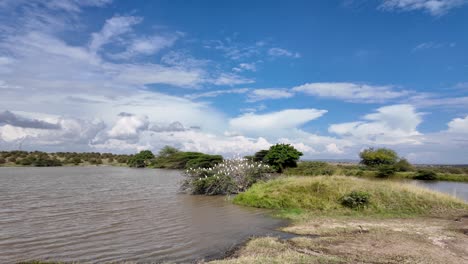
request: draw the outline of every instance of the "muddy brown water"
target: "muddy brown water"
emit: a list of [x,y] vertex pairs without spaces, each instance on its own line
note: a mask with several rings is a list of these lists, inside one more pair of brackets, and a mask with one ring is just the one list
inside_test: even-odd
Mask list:
[[278,226],[285,224],[282,220],[269,217],[266,211],[233,205],[223,197],[192,196],[180,193],[178,187],[181,176],[179,171],[122,168],[114,167],[59,167],[57,168],[0,168],[0,263],[9,263],[31,259],[73,261],[92,263],[127,261],[142,263],[173,262],[191,262],[202,259],[220,257],[235,246],[247,240],[250,236],[275,234]]

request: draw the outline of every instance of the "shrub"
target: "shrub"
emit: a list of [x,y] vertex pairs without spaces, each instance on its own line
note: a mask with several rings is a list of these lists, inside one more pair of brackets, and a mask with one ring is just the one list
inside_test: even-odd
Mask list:
[[385,148],[380,148],[376,149],[372,148],[369,148],[364,150],[360,153],[361,163],[361,164],[372,167],[375,167],[383,165],[391,165],[395,164],[398,160],[398,156],[395,151]]
[[151,161],[155,157],[153,153],[152,152],[148,150],[143,150],[145,151],[141,151],[137,154],[128,159],[127,163],[130,167],[143,168],[149,165]]
[[235,158],[237,159],[225,160],[221,163],[217,164],[213,167],[207,168],[189,168],[184,174],[184,179],[181,185],[182,190],[192,194],[198,194],[213,195],[238,193],[244,191],[257,181],[263,180],[268,178],[271,171],[270,167],[260,162],[255,162],[242,158]]
[[437,180],[437,173],[431,170],[419,170],[413,177],[413,179],[422,180]]
[[395,164],[395,169],[400,172],[402,172],[413,171],[414,169],[413,167],[406,159],[402,158],[396,163]]
[[264,161],[268,164],[278,172],[281,173],[285,168],[292,167],[296,167],[299,159],[303,154],[297,150],[289,144],[277,144],[272,146],[271,146],[268,152],[264,158]]
[[212,155],[196,152],[187,152],[177,151],[168,155],[158,156],[154,161],[153,165],[157,168],[177,169],[200,168],[198,167],[207,168],[212,167],[219,163],[223,161],[222,156],[218,155]]
[[354,209],[359,209],[367,207],[370,202],[370,194],[366,192],[360,191],[352,191],[352,192],[344,196],[340,199],[343,206],[348,207]]
[[269,150],[261,150],[257,152],[256,152],[253,157],[253,161],[259,162],[263,162],[266,155],[268,154]]
[[378,170],[376,176],[380,178],[387,178],[391,176],[395,175],[396,171],[396,170],[395,166],[391,165],[382,165],[378,167]]

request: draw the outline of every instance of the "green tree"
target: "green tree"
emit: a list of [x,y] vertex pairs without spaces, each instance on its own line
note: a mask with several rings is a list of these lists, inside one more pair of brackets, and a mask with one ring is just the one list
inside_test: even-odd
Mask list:
[[271,146],[264,158],[264,161],[271,166],[278,172],[281,173],[285,168],[292,167],[296,167],[298,159],[304,154],[299,151],[289,144],[278,144]]
[[141,151],[137,154],[133,156],[129,159],[127,163],[130,167],[143,168],[149,165],[151,161],[155,158],[154,154],[151,151],[147,150],[143,150],[145,151]]
[[261,150],[257,152],[256,152],[253,157],[253,161],[258,162],[263,162],[266,155],[268,154],[269,150]]
[[414,169],[414,168],[405,158],[401,158],[395,165],[395,167],[396,171],[405,172],[409,171],[413,171]]
[[169,146],[165,146],[159,151],[158,156],[161,157],[168,157],[174,155],[174,154],[179,152],[179,150],[173,147]]
[[371,167],[378,167],[382,165],[395,165],[397,162],[399,158],[396,152],[390,149],[385,148],[381,148],[375,149],[373,148],[369,148],[364,150],[360,153],[361,163],[362,164]]

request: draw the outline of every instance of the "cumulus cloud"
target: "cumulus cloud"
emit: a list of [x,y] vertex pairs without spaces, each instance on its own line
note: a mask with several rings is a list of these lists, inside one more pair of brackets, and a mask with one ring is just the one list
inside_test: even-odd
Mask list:
[[294,93],[293,93],[287,89],[256,89],[251,91],[248,95],[248,97],[247,101],[250,102],[255,102],[263,100],[272,99],[277,99],[290,98],[294,96]]
[[287,109],[281,111],[262,114],[247,113],[235,118],[230,119],[229,124],[231,130],[243,132],[247,134],[268,134],[275,133],[280,134],[286,130],[296,128],[308,122],[318,118],[325,114],[327,110],[311,109]]
[[303,85],[295,87],[292,90],[296,92],[301,92],[313,96],[332,98],[353,102],[362,102],[366,103],[381,102],[402,97],[403,96],[409,93],[406,91],[399,91],[391,86],[376,86],[364,84],[348,83],[343,83],[339,82],[337,83],[307,83]]
[[466,133],[468,137],[468,115],[463,118],[456,118],[452,120],[448,123],[448,132],[459,133]]
[[466,4],[468,2],[465,0],[384,0],[382,4],[381,4],[379,9],[393,11],[391,10],[404,11],[410,11],[421,10],[429,13],[434,16],[440,16],[445,14],[451,10]]
[[378,108],[375,113],[368,114],[364,116],[362,121],[348,122],[346,123],[334,124],[329,127],[329,132],[339,135],[346,138],[351,138],[362,143],[389,144],[389,145],[405,143],[411,143],[416,144],[421,142],[416,138],[422,134],[417,131],[417,127],[422,121],[422,113],[417,112],[413,106],[409,105],[392,105]]

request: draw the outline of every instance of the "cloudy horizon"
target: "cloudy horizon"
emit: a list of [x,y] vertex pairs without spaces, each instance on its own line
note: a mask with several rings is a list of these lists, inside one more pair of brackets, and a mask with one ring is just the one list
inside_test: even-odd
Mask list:
[[[468,164],[468,37],[462,25],[468,21],[468,1],[439,0],[435,1],[416,0],[348,1],[320,3],[298,2],[297,6],[284,7],[274,0],[266,6],[244,2],[219,4],[216,0],[201,3],[131,2],[104,0],[73,1],[0,1],[0,150],[87,151],[130,153],[146,149],[156,152],[167,144],[188,151],[197,151],[228,156],[251,154],[277,143],[289,143],[304,153],[303,159],[357,159],[359,151],[368,147],[388,147],[415,163]],[[277,19],[280,14],[288,14],[288,20]]]

